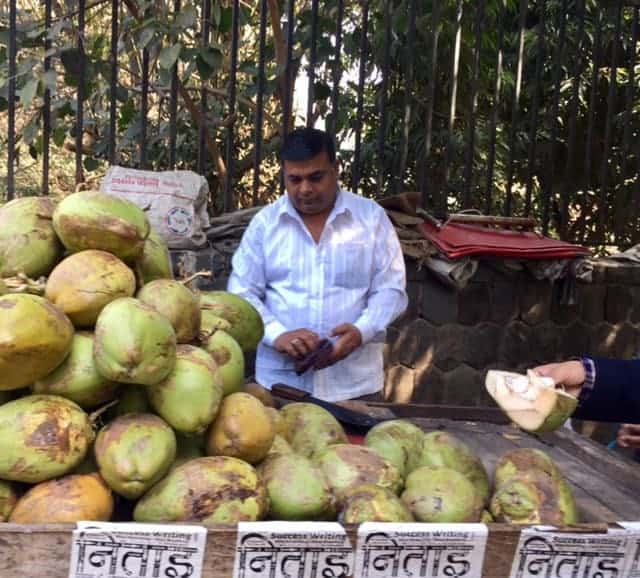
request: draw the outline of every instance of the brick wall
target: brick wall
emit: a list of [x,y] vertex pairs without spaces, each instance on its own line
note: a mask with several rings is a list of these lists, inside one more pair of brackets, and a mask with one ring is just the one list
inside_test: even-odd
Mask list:
[[635,356],[640,342],[640,266],[624,265],[610,261],[596,262],[592,283],[575,282],[574,290],[575,304],[562,304],[563,282],[538,281],[527,271],[506,273],[488,263],[481,263],[477,272],[463,291],[456,291],[443,285],[425,269],[419,270],[413,260],[407,263],[409,309],[389,330],[385,355],[387,371],[385,394],[392,401],[476,405],[492,404],[484,390],[484,373],[490,368],[520,371],[538,364],[583,354],[627,358]]

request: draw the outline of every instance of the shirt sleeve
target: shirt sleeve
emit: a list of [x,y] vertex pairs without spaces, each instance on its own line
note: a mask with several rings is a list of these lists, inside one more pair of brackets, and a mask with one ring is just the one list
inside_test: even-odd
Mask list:
[[370,342],[378,334],[384,332],[389,324],[405,311],[408,303],[408,298],[406,292],[406,272],[404,258],[398,237],[394,228],[385,212],[380,209],[379,218],[375,232],[374,263],[375,269],[369,291],[365,309],[354,324],[359,330],[362,336],[363,344]]
[[263,342],[267,345],[272,346],[276,339],[287,330],[277,319],[264,303],[266,284],[264,253],[262,247],[262,240],[264,232],[264,225],[257,215],[251,221],[242,238],[241,242],[232,259],[232,269],[227,286],[227,290],[242,297],[248,301],[257,309],[261,316],[264,324],[264,333]]

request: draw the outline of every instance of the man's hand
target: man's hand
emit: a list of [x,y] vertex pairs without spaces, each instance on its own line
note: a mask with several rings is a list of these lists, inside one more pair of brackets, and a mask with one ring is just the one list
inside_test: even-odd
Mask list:
[[345,323],[334,328],[331,333],[331,337],[340,337],[333,345],[333,352],[324,362],[314,365],[314,369],[318,370],[332,365],[348,356],[357,348],[362,345],[362,336],[358,328],[352,324]]
[[622,424],[618,431],[617,440],[618,445],[624,448],[640,449],[640,425],[628,424]]
[[274,342],[275,349],[281,353],[286,354],[296,359],[301,359],[315,348],[319,341],[319,336],[315,333],[307,329],[301,328],[281,334]]
[[533,369],[538,375],[552,378],[557,386],[563,386],[568,393],[577,397],[579,394],[586,377],[582,362],[578,361],[565,361],[567,362],[552,363],[536,367]]

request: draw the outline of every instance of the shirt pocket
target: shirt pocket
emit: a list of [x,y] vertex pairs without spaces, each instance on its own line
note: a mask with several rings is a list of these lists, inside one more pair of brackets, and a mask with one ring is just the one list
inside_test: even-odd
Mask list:
[[332,285],[347,288],[366,288],[370,285],[371,257],[371,252],[368,246],[361,242],[347,242],[338,246],[334,251],[333,267],[331,272],[330,279]]

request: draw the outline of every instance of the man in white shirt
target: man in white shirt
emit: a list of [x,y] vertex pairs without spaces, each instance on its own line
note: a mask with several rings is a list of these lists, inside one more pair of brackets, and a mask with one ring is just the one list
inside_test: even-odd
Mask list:
[[[384,210],[376,202],[338,188],[338,168],[333,140],[326,132],[306,128],[295,130],[288,135],[281,152],[281,158],[286,194],[257,213],[249,225],[233,258],[228,290],[249,300],[259,311],[265,324],[265,335],[258,347],[256,361],[256,381],[269,389],[274,383],[282,383],[308,391],[314,396],[330,401],[350,399],[380,392],[383,386],[383,348],[387,326],[404,311],[407,305],[405,264],[398,237]],[[333,351],[328,359],[300,375],[296,374],[295,363],[314,350],[322,338],[332,339]]]

